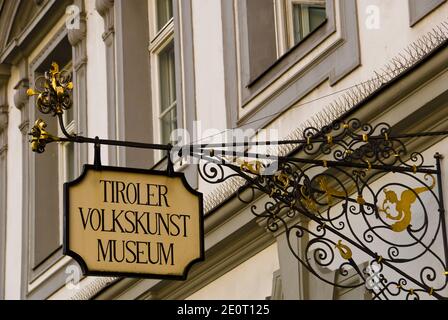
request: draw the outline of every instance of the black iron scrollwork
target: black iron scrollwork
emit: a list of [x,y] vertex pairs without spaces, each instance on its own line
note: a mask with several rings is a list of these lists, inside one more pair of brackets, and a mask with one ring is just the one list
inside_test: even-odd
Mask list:
[[[211,183],[222,183],[231,176],[245,177],[247,183],[239,189],[239,198],[246,203],[252,203],[260,192],[270,195],[262,208],[252,204],[251,211],[255,216],[266,220],[267,229],[273,232],[284,230],[292,254],[313,274],[321,280],[334,286],[348,288],[366,286],[375,299],[401,298],[406,299],[434,298],[447,299],[448,270],[447,239],[441,185],[440,156],[436,156],[436,165],[426,165],[422,154],[416,152],[409,154],[401,137],[393,135],[390,126],[384,123],[373,126],[355,119],[345,122],[338,122],[319,130],[310,127],[303,132],[302,151],[309,156],[327,155],[326,159],[311,160],[294,157],[278,157],[275,161],[265,162],[266,155],[242,153],[226,158],[226,150],[211,150],[206,146],[196,147],[191,155],[205,159],[201,172],[205,172],[207,166],[214,165],[209,175],[200,174],[204,180]],[[322,267],[335,271],[339,280],[332,281],[322,275]],[[353,273],[357,273],[359,281],[346,283],[341,280]],[[296,243],[299,238],[306,242],[304,252],[298,252]],[[277,168],[270,174],[265,174],[273,165]],[[367,269],[359,266],[367,263]]]

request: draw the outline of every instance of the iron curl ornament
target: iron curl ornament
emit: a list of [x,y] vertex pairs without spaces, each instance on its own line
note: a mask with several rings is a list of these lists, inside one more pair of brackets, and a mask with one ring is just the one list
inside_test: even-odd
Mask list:
[[[181,150],[181,155],[189,155],[201,159],[200,171],[202,179],[210,183],[219,184],[234,176],[243,177],[246,183],[238,189],[237,194],[241,201],[251,205],[260,194],[268,195],[262,207],[252,205],[250,210],[256,217],[265,219],[267,229],[272,232],[285,231],[291,254],[311,273],[322,281],[337,287],[348,288],[366,287],[373,299],[416,299],[427,298],[448,299],[448,247],[441,175],[441,154],[434,155],[435,164],[427,164],[422,153],[406,150],[405,138],[448,134],[440,132],[395,135],[388,123],[366,124],[357,119],[338,121],[319,129],[310,127],[304,130],[301,140],[211,144],[193,145]],[[274,157],[269,154],[250,153],[251,147],[262,145],[289,144],[298,146],[292,154],[306,157],[284,156]],[[335,272],[335,280],[330,280],[322,274],[323,270]],[[297,240],[306,241],[305,249],[298,253]],[[214,169],[212,178],[204,173],[211,165]],[[358,281],[343,282],[354,274],[358,276]]]

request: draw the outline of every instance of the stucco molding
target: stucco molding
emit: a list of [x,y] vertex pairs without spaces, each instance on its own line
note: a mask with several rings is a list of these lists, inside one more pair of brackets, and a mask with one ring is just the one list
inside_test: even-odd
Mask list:
[[6,105],[0,105],[0,133],[1,135],[8,125],[8,106]]
[[84,11],[80,16],[80,28],[78,29],[72,29],[68,30],[68,38],[72,46],[77,46],[79,42],[85,39],[87,34],[86,25],[86,15]]
[[28,104],[29,98],[27,94],[26,93],[29,88],[30,87],[28,78],[22,78],[14,87],[15,92],[14,95],[14,104],[17,109],[21,110]]
[[0,155],[4,155],[7,148],[7,139],[6,132],[8,124],[8,118],[9,108],[7,96],[7,85],[9,80],[10,74],[10,70],[9,66],[4,65],[0,65],[0,149],[3,151],[0,151]]
[[[45,36],[51,28],[65,13],[66,7],[74,0],[49,0],[42,4],[42,5],[35,17],[30,21],[25,29],[12,41],[9,42],[0,54],[0,63],[16,64],[22,57],[27,55]],[[11,12],[10,20],[17,19],[16,14],[17,8]],[[17,6],[19,5],[19,1],[7,1],[13,3]],[[6,32],[9,34],[9,30]]]
[[[72,61],[73,59],[73,81],[75,85],[73,93],[73,103],[76,108],[75,113],[75,121],[77,128],[78,134],[88,135],[87,118],[87,64],[88,60],[87,53],[87,31],[86,14],[83,0],[75,0],[74,4],[80,8],[80,25],[79,29],[72,29],[68,30],[67,35],[70,44],[73,48]],[[80,172],[82,164],[87,163],[88,159],[88,146],[84,144],[79,144],[75,146],[77,167],[76,174]]]
[[87,48],[86,41],[87,31],[86,14],[84,6],[84,0],[75,0],[74,3],[80,10],[79,15],[79,28],[68,29],[68,39],[72,47],[74,47],[75,53],[74,69],[77,70],[83,65],[87,63]]
[[[33,60],[29,62],[29,67],[30,65],[29,71],[32,72],[33,70],[33,66],[36,66],[40,64],[51,52],[54,48],[64,37],[68,35],[68,30],[64,23],[64,25],[59,28],[55,33],[53,37],[49,40],[44,48],[35,56]],[[30,74],[28,74],[28,78],[32,78]]]
[[27,95],[27,91],[30,86],[28,71],[28,64],[26,59],[22,59],[18,64],[20,80],[16,84],[14,87],[15,92],[13,98],[15,107],[21,112],[21,121],[19,125],[19,128],[23,136],[29,134],[22,129],[27,126],[29,119],[28,109],[29,101],[29,96]]
[[447,1],[448,0],[408,0],[409,8],[409,21],[411,28],[415,25],[429,14],[434,10]]
[[[108,120],[108,139],[116,139],[117,124],[116,113],[116,78],[115,45],[115,0],[95,0],[95,8],[102,17],[104,21],[104,31],[102,35],[102,38],[105,44],[105,54],[107,75],[106,73],[107,81],[107,105],[108,110],[107,114]],[[110,165],[117,165],[117,153],[116,148],[108,147],[108,157]]]
[[95,3],[95,7],[98,13],[103,17],[104,21],[104,27],[103,40],[106,41],[106,40],[110,35],[114,33],[114,27],[115,23],[114,18],[114,6],[115,0],[96,0]]
[[[8,117],[9,107],[7,101],[7,89],[6,84],[4,85],[0,85],[0,135],[7,129],[8,123]],[[2,144],[1,138],[0,141],[0,148]]]
[[6,154],[8,150],[8,145],[6,144],[2,146],[0,146],[0,159],[4,159],[6,158]]
[[[6,250],[6,223],[7,217],[6,213],[7,207],[7,178],[8,180],[7,165],[8,138],[7,136],[8,114],[8,108],[4,101],[0,101],[0,300],[4,299],[5,291],[5,266],[6,256],[5,258]],[[0,88],[0,100],[5,100],[2,96],[6,95],[6,92],[2,93],[1,91],[6,91],[5,87]]]
[[7,43],[14,19],[13,19],[20,4],[20,1],[4,1],[2,9],[1,14],[9,18],[2,19],[0,22],[0,55],[4,50],[8,43]]
[[115,0],[96,0],[95,3],[95,7],[99,14],[103,17],[107,14],[109,9],[111,9],[114,5]]

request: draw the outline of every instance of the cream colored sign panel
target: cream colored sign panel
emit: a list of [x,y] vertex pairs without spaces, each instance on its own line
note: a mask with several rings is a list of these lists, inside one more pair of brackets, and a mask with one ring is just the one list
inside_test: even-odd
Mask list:
[[89,164],[80,178],[64,185],[65,217],[64,252],[73,257],[80,263],[85,274],[96,275],[112,275],[185,279],[189,268],[195,262],[203,260],[203,228],[202,195],[189,187],[183,175],[179,173],[169,176],[163,172],[110,167],[101,167],[97,170]]

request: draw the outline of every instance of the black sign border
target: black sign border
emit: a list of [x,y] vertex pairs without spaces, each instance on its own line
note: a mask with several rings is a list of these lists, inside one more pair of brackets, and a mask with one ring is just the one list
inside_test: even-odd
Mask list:
[[[85,164],[81,174],[78,178],[72,181],[64,183],[63,192],[64,207],[63,228],[63,254],[72,257],[80,266],[84,276],[96,276],[123,277],[147,279],[187,280],[187,276],[190,269],[194,264],[205,260],[204,241],[204,223],[203,200],[203,194],[192,188],[187,181],[184,174],[180,172],[176,172],[169,174],[165,171],[161,171],[145,169],[128,168],[109,166],[103,166],[99,167],[94,165]],[[199,232],[200,240],[200,256],[192,261],[185,267],[182,275],[169,275],[142,273],[122,272],[100,271],[93,271],[89,270],[85,262],[81,256],[69,248],[69,188],[82,182],[89,171],[111,171],[129,173],[148,174],[169,177],[180,178],[185,188],[191,193],[199,197],[199,222],[200,228]]]

